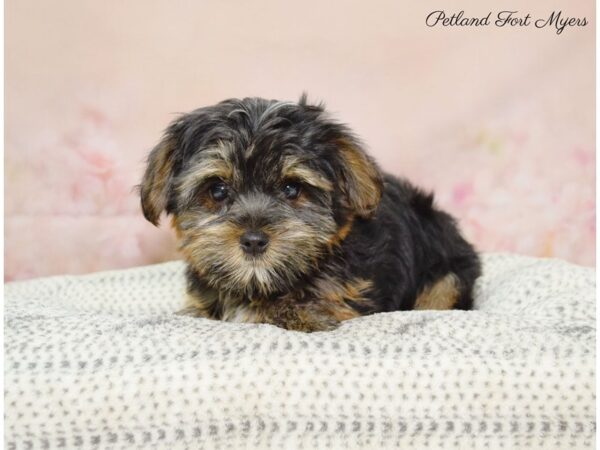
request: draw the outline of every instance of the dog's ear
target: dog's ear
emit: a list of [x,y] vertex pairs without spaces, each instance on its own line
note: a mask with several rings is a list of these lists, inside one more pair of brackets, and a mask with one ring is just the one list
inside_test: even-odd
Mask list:
[[347,200],[347,206],[358,216],[364,218],[369,218],[373,215],[379,204],[383,191],[383,182],[381,173],[376,164],[367,154],[362,148],[359,142],[352,138],[345,137],[338,140],[338,152],[341,164],[341,189]]
[[155,225],[159,224],[161,213],[167,209],[168,201],[172,187],[175,162],[178,156],[180,143],[179,145],[180,122],[174,122],[166,130],[162,140],[157,144],[148,156],[146,169],[141,183],[139,187],[143,214],[148,221]]

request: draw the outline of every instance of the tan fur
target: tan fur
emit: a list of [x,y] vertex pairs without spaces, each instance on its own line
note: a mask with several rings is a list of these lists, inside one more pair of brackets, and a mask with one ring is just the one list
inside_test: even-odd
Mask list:
[[234,308],[230,308],[225,310],[221,319],[225,321],[240,323],[265,323],[266,319],[264,312],[254,306],[250,305],[241,305]]
[[[214,318],[226,321],[242,323],[268,323],[292,330],[301,331],[322,331],[335,328],[339,322],[359,317],[360,313],[353,309],[347,302],[350,301],[367,306],[367,293],[372,287],[372,281],[357,278],[346,282],[330,278],[323,278],[307,291],[299,291],[294,294],[286,294],[281,297],[272,299],[262,298],[254,298],[249,301],[245,299],[240,295],[228,294],[218,294],[214,291],[188,296],[188,302],[180,314],[190,315],[196,317]],[[219,317],[213,317],[211,312],[218,297],[221,307]]]
[[202,158],[196,163],[181,177],[179,182],[176,187],[179,194],[184,198],[189,197],[195,190],[200,185],[205,181],[213,178],[217,178],[229,183],[235,176],[235,169],[231,157],[233,150],[229,143],[220,142],[218,146],[206,150],[202,152]]
[[247,160],[252,156],[256,148],[255,144],[253,143],[251,143],[246,149],[245,153],[244,154],[244,158]]
[[[298,276],[318,269],[318,262],[322,256],[344,240],[351,231],[354,221],[354,215],[350,215],[345,223],[336,229],[333,219],[316,227],[291,217],[281,221],[274,226],[266,224],[262,229],[270,238],[268,251],[259,257],[249,258],[240,247],[240,236],[247,230],[238,223],[219,220],[218,207],[208,194],[200,193],[197,199],[190,199],[205,207],[203,215],[193,209],[174,217],[172,223],[180,242],[180,248],[186,260],[207,285],[206,289],[192,294],[183,313],[235,322],[268,323],[292,330],[313,331],[333,329],[340,321],[352,319],[362,315],[347,303],[364,305],[368,311],[368,292],[372,286],[370,281],[358,278],[349,280],[331,277],[316,278],[311,284],[274,298],[274,293]],[[347,190],[354,214],[365,216],[375,207],[380,197],[380,183],[375,166],[362,152],[348,144],[341,151],[349,171]],[[231,156],[230,143],[219,143],[216,147],[202,151],[202,157],[180,178],[176,187],[180,197],[191,197],[204,180],[219,178],[230,184],[234,183],[236,175]],[[300,158],[289,158],[284,160],[281,183],[287,179],[295,179],[328,192],[333,190],[332,183],[309,167]],[[246,286],[253,288],[246,292]]]
[[330,181],[326,179],[323,175],[302,164],[302,160],[295,158],[287,158],[283,163],[282,174],[284,179],[294,179],[323,190],[329,192],[333,190],[333,187]]
[[212,318],[212,309],[218,297],[217,297],[216,293],[207,292],[202,295],[199,294],[193,295],[189,293],[187,294],[184,308],[176,313],[180,315],[188,315],[194,317]]
[[330,278],[320,278],[316,284],[317,288],[314,292],[315,296],[320,299],[320,303],[325,311],[338,321],[348,320],[359,316],[360,314],[349,305],[346,301],[351,301],[355,303],[360,303],[367,302],[366,297],[366,293],[371,289],[372,285],[370,281],[359,278],[347,281]]
[[210,314],[203,308],[201,304],[191,303],[175,313],[177,315],[183,315],[192,317],[203,318],[212,318]]
[[431,286],[425,288],[421,294],[416,298],[414,309],[417,310],[443,310],[452,309],[455,305],[459,296],[459,281],[455,274],[450,273]]
[[331,237],[328,242],[328,246],[330,249],[335,246],[340,245],[350,232],[352,228],[354,221],[354,217],[350,217]]
[[165,209],[167,201],[167,194],[173,166],[173,155],[176,143],[174,139],[165,137],[151,152],[148,159],[148,164],[140,187],[141,193],[142,206],[146,217],[153,225],[158,225],[159,219],[162,212]]
[[241,227],[228,222],[211,223],[211,216],[201,223],[195,214],[183,214],[172,221],[180,241],[180,249],[186,260],[201,275],[210,275],[211,264],[217,262],[221,264],[222,274],[220,281],[225,287],[228,283],[234,291],[239,286],[255,285],[265,297],[276,288],[277,271],[287,273],[291,267],[298,272],[305,272],[315,265],[322,252],[327,237],[318,230],[308,227],[292,219],[285,220],[276,227],[265,227],[264,231],[270,236],[269,251],[258,258],[248,258],[240,248],[239,239],[245,230]]
[[344,189],[350,203],[350,207],[361,217],[370,217],[377,207],[381,199],[383,189],[383,185],[380,174],[376,166],[367,155],[349,142],[342,139],[339,143],[339,151],[346,165],[346,169],[343,175],[347,178]]

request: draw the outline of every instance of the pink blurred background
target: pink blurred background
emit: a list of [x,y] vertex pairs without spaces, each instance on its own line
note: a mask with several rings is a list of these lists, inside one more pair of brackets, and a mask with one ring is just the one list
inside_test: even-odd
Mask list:
[[[505,251],[562,258],[585,265],[595,265],[595,94],[594,1],[536,0],[511,6],[535,17],[547,17],[555,9],[568,16],[587,17],[587,27],[566,29],[560,36],[551,28],[426,28],[425,16],[442,5],[433,1],[307,1],[301,2],[257,1],[153,2],[130,0],[124,2],[7,0],[5,4],[5,280],[66,273],[80,273],[148,264],[177,258],[173,235],[166,225],[157,230],[143,219],[133,186],[140,181],[145,156],[175,114],[231,97],[257,96],[296,100],[304,89],[312,100],[324,100],[339,119],[349,124],[368,144],[372,153],[387,172],[406,176],[437,193],[438,203],[458,217],[465,234],[483,251]],[[479,16],[505,9],[496,1],[442,2],[447,12],[465,11],[466,16]]]

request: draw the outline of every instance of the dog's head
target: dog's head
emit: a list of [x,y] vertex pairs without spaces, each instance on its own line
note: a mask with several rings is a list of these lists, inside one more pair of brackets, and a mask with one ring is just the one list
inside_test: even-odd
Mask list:
[[355,218],[369,218],[377,208],[382,192],[382,182],[378,168],[363,150],[359,142],[346,127],[331,120],[321,106],[308,105],[304,96],[299,103],[273,101],[256,98],[226,100],[216,105],[198,109],[174,121],[167,129],[161,142],[152,150],[140,189],[144,216],[156,226],[163,211],[173,216],[173,224],[180,239],[180,247],[191,266],[211,287],[251,295],[268,295],[289,290],[299,279],[317,269],[319,264],[347,234]]

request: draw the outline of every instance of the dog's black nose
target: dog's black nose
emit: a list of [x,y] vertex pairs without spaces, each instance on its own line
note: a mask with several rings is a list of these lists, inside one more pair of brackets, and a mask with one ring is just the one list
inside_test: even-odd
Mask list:
[[258,231],[247,231],[241,236],[240,241],[241,246],[245,253],[253,255],[257,255],[263,253],[266,249],[268,245],[269,241],[268,236],[264,232]]

